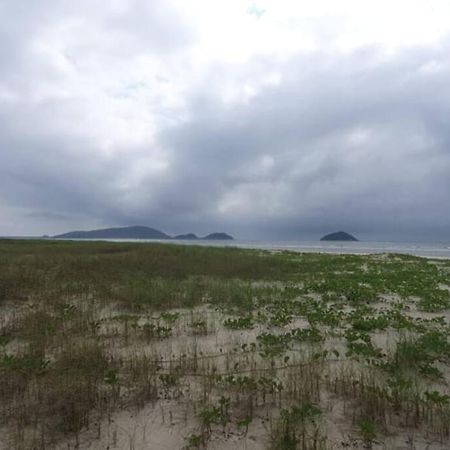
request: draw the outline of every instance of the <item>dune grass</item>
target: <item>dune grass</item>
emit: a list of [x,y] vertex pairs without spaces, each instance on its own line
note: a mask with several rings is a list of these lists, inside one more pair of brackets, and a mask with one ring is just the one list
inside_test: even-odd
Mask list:
[[445,449],[449,442],[450,394],[448,390],[450,354],[448,311],[450,307],[450,262],[397,255],[328,255],[158,244],[0,240],[0,442],[13,449],[48,449],[68,441],[77,445],[88,430],[101,440],[104,425],[117,411],[176,400],[197,423],[185,437],[184,448],[206,448],[218,436],[225,441],[232,432],[243,441],[263,419],[270,427],[260,445],[275,449],[326,449],[336,444],[331,424],[337,419],[333,404],[344,405],[340,420],[347,423],[345,444],[372,447],[390,436],[415,431],[419,436],[439,441]]

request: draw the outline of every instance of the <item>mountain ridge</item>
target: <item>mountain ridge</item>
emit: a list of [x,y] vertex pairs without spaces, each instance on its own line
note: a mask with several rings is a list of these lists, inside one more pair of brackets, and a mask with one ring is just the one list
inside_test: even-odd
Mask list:
[[199,237],[192,233],[182,234],[174,236],[173,237],[157,229],[145,226],[135,225],[137,226],[107,228],[84,231],[85,230],[73,231],[52,236],[53,238],[60,239],[142,239],[181,240],[233,240],[234,238],[226,233],[220,232],[211,233],[204,237]]

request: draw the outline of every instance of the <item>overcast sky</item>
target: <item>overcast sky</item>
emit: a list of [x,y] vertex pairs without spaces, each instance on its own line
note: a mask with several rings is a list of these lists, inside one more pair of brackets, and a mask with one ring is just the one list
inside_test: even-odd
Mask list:
[[0,235],[52,234],[69,230],[140,224],[156,227],[169,233],[226,231],[242,238],[291,238],[317,235],[342,229],[367,238],[450,239],[450,2],[446,0],[265,0],[0,0]]

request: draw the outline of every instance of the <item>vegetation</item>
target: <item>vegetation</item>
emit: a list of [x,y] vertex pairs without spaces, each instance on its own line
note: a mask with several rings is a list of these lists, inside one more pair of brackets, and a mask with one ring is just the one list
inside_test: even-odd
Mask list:
[[[450,445],[450,341],[450,262],[398,255],[327,255],[157,244],[2,240],[0,244],[0,447],[15,449],[83,448],[87,440],[101,442],[98,448],[136,448],[136,428],[118,443],[123,424],[117,423],[121,411],[145,412],[162,416],[151,422],[168,427],[182,423],[180,448],[208,448],[218,440],[236,439],[242,443],[259,435],[261,447],[280,449],[372,448],[378,445],[394,449],[395,440],[410,437],[446,448]],[[141,435],[151,436],[151,429]]]

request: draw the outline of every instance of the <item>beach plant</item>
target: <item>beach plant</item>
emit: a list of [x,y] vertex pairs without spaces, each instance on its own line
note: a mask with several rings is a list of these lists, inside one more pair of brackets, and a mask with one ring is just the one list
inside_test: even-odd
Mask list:
[[207,321],[204,319],[196,319],[191,322],[190,326],[193,331],[194,335],[206,335],[208,332]]
[[234,330],[247,329],[251,329],[253,326],[253,319],[250,315],[249,317],[240,317],[235,319],[231,318],[226,319],[223,323],[224,327],[230,329]]
[[284,309],[279,309],[271,316],[269,320],[269,324],[272,326],[281,327],[283,327],[287,325],[292,322],[293,318],[293,316],[291,312],[290,312],[288,308]]
[[374,346],[368,333],[364,331],[361,331],[349,328],[345,331],[345,335],[347,342],[347,356],[363,357],[367,360],[374,358],[380,358],[382,354],[381,350],[375,347]]
[[244,428],[244,431],[246,435],[248,432],[249,427],[252,422],[253,418],[249,415],[246,415],[244,418],[237,421],[236,424],[238,428]]
[[314,327],[304,328],[302,329],[298,328],[291,330],[290,335],[291,341],[300,342],[318,343],[323,341],[324,337],[318,328]]
[[320,425],[319,420],[322,414],[321,410],[315,405],[308,402],[300,406],[294,406],[288,409],[281,410],[280,417],[272,431],[271,436],[271,448],[274,450],[295,450],[299,449],[312,450],[316,450],[324,448],[324,438],[320,432]]
[[180,316],[180,314],[178,313],[173,313],[165,311],[166,312],[162,312],[160,318],[165,322],[170,325],[173,325],[177,320]]
[[372,448],[372,445],[375,439],[377,434],[375,424],[367,420],[362,420],[358,425],[359,431],[362,437],[364,444],[366,448]]
[[278,356],[282,355],[290,349],[291,335],[290,333],[278,334],[269,333],[265,332],[258,335],[257,338],[260,350],[260,354],[264,357],[271,357]]
[[146,322],[142,326],[138,327],[142,330],[143,335],[148,342],[153,339],[165,339],[171,336],[172,332],[172,328],[168,326],[163,326],[148,322]]
[[199,414],[203,428],[206,430],[208,435],[211,433],[211,429],[212,425],[221,425],[224,429],[230,421],[230,399],[227,397],[221,396],[216,405],[213,404],[202,409]]
[[193,433],[189,435],[185,438],[186,444],[186,450],[196,450],[205,448],[206,444],[205,437],[202,433],[198,434]]
[[450,292],[445,290],[434,290],[423,294],[418,304],[419,309],[428,312],[439,312],[444,311],[450,309]]

